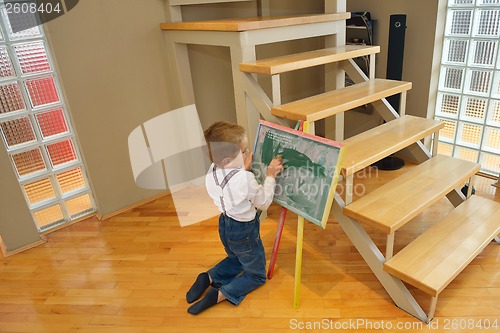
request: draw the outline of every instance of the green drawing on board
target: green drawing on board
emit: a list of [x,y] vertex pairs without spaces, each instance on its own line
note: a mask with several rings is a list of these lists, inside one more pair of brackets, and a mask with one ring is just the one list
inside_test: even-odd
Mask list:
[[268,166],[274,157],[281,156],[285,165],[290,168],[292,167],[299,168],[305,166],[311,169],[315,176],[326,176],[324,167],[311,161],[311,159],[306,155],[300,152],[295,149],[285,147],[281,142],[275,140],[276,136],[275,135],[273,139],[272,132],[267,131],[265,135],[264,140],[262,144],[262,155],[261,162]]
[[338,179],[339,169],[343,153],[342,145],[336,142],[308,135],[291,129],[267,122],[261,121],[257,134],[252,170],[261,184],[266,176],[266,168],[274,157],[281,156],[285,165],[285,170],[276,178],[277,184],[274,198],[275,202],[316,224],[325,227],[330,210],[336,184]]

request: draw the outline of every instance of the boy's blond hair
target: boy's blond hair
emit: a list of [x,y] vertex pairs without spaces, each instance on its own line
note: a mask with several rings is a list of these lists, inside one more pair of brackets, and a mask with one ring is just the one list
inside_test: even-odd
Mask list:
[[233,159],[240,153],[240,144],[246,136],[245,129],[240,125],[224,121],[213,123],[204,133],[205,139],[208,145],[208,148],[211,161],[220,166],[225,158]]

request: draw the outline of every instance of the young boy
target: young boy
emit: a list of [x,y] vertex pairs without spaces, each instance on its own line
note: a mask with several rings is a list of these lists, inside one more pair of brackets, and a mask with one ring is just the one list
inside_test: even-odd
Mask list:
[[266,262],[264,249],[260,237],[260,222],[256,209],[267,209],[273,200],[276,176],[283,170],[281,158],[276,158],[272,160],[267,169],[267,176],[263,185],[259,185],[254,176],[250,171],[252,156],[248,148],[248,139],[242,126],[228,122],[216,122],[205,131],[205,136],[209,149],[212,164],[206,177],[206,189],[221,213],[219,219],[219,235],[228,256],[208,271],[200,274],[186,295],[187,302],[191,303],[199,299],[208,287],[212,286],[201,300],[188,308],[188,313],[197,314],[214,305],[226,299],[234,305],[238,305],[248,293],[266,282]]

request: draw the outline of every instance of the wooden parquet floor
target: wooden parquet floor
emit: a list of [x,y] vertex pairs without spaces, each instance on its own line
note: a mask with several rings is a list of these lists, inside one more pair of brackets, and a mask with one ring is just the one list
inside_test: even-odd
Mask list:
[[[434,321],[428,326],[397,308],[339,226],[332,218],[325,230],[307,222],[305,230],[300,308],[293,309],[293,290],[297,217],[289,212],[285,226],[274,278],[252,293],[236,308],[225,301],[197,316],[188,315],[185,294],[199,272],[206,270],[223,258],[224,252],[218,238],[216,218],[184,228],[179,226],[171,199],[167,196],[103,221],[92,218],[48,234],[46,244],[7,258],[0,258],[0,332],[96,333],[215,332],[220,333],[243,332],[260,333],[334,331],[375,332],[500,332],[500,246],[492,243],[458,276],[440,296]],[[453,206],[444,198],[415,219],[396,234],[396,251],[412,240]],[[262,223],[261,233],[268,260],[272,249],[280,207],[273,205],[269,211],[269,218]],[[365,173],[355,178],[356,184],[365,184],[367,191],[404,171]],[[491,185],[492,180],[479,178],[476,186],[477,194],[500,202],[500,196]],[[365,227],[383,252],[386,238],[374,229]],[[423,304],[429,304],[428,297],[414,289],[410,289]]]

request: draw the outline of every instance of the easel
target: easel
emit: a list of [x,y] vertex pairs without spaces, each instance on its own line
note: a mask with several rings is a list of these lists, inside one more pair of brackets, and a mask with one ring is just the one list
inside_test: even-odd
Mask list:
[[[298,308],[299,304],[300,283],[301,277],[303,243],[304,225],[304,217],[298,216],[296,255],[294,290],[294,308]],[[276,261],[282,234],[288,209],[282,207],[280,214],[279,221],[274,243],[267,276],[271,280],[274,274],[274,269]],[[309,122],[299,121],[294,129],[308,133],[309,133]]]

